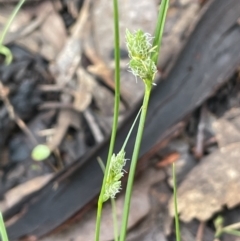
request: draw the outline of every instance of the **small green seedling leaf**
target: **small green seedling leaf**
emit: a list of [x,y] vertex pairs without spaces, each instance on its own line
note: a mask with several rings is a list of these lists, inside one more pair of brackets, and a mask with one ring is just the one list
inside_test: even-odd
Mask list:
[[0,32],[0,54],[4,55],[5,57],[5,64],[9,65],[12,62],[13,58],[12,54],[10,49],[6,47],[3,43],[4,43],[5,36],[6,36],[9,30],[10,26],[15,18],[17,14],[22,6],[24,4],[25,0],[20,0],[16,6],[14,10],[11,14],[11,15],[8,20],[2,32],[1,34]]
[[1,239],[0,240],[4,241],[8,241],[8,238],[4,222],[1,211],[0,213],[0,237]]
[[216,229],[222,228],[223,226],[224,221],[223,217],[219,215],[220,216],[216,216],[218,217],[214,220],[214,225]]
[[33,160],[38,161],[42,161],[49,157],[51,153],[51,152],[50,148],[46,145],[42,144],[38,145],[33,149],[33,150],[31,155]]
[[8,65],[12,62],[13,58],[12,54],[10,49],[3,45],[0,45],[0,54],[4,55],[5,57],[5,64]]
[[238,230],[240,227],[240,223],[236,223],[223,227],[224,221],[223,217],[219,215],[214,221],[214,225],[216,230],[215,234],[215,238],[220,238],[224,233],[240,237],[240,231]]

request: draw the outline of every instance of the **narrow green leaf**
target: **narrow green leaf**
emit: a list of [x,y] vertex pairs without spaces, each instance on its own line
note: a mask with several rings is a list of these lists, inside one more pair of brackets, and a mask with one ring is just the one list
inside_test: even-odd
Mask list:
[[155,63],[157,66],[158,57],[160,53],[160,48],[162,40],[163,32],[166,18],[167,12],[169,5],[169,0],[162,0],[160,7],[157,24],[155,31],[153,45],[154,47],[157,46],[156,48],[156,52],[153,52],[151,57],[152,59]]
[[223,232],[229,234],[240,237],[240,231],[236,230],[227,229],[223,229]]
[[[109,169],[111,158],[113,153],[115,142],[117,132],[118,120],[119,113],[120,93],[120,46],[119,25],[118,0],[113,0],[114,20],[114,45],[115,53],[114,51],[115,65],[115,94],[114,109],[114,113],[112,129],[111,137],[108,155],[106,167],[106,172],[107,174]],[[95,239],[95,241],[99,241],[100,233],[100,229],[102,213],[103,200],[104,190],[106,183],[106,179],[107,175],[104,175],[102,186],[98,201],[98,206],[96,222]]]
[[0,232],[2,241],[8,241],[8,238],[4,222],[1,211],[0,213]]
[[124,150],[126,146],[131,134],[134,127],[140,115],[142,108],[143,107],[141,107],[136,117],[135,118],[135,119],[129,131],[122,147],[121,150]]

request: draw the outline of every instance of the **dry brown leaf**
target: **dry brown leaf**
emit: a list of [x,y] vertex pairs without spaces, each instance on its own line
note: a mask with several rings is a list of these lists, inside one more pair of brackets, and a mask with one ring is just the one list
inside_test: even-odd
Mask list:
[[171,153],[166,156],[162,159],[156,164],[156,167],[161,168],[162,168],[171,164],[180,158],[180,154],[178,152],[175,152]]
[[[230,145],[215,152],[206,157],[206,158],[188,174],[186,178],[181,184],[178,190],[178,210],[180,214],[180,218],[184,221],[188,222],[195,218],[205,221],[211,218],[213,214],[221,210],[225,204],[228,208],[232,208],[240,203],[240,167],[239,163],[240,155],[240,143],[236,143]],[[174,215],[172,203],[170,205],[170,211],[172,215]]]
[[[239,204],[240,204],[240,162],[239,164],[240,156],[240,132],[236,123],[239,123],[240,112],[235,109],[231,109],[222,117],[213,122],[212,126],[215,133],[220,148],[202,160],[200,164],[195,167],[187,176],[178,189],[178,207],[181,219],[185,221],[189,221],[196,218],[202,221],[205,221],[211,218],[214,213],[221,211],[224,206],[232,208]],[[170,211],[172,215],[174,215],[172,201],[170,204]]]
[[78,68],[77,73],[78,81],[78,85],[76,91],[74,91],[74,100],[73,105],[76,110],[80,112],[81,112],[87,109],[87,108],[90,104],[92,99],[92,93],[93,89],[97,86],[95,81],[91,75],[86,72],[83,68]]
[[[197,166],[190,173],[180,186],[178,193],[179,211],[181,219],[185,221],[189,221],[194,218],[204,221],[208,220],[214,213],[221,210],[224,205],[225,205],[231,208],[240,203],[240,198],[239,194],[240,190],[240,167],[239,163],[240,153],[240,144],[236,143],[224,148],[220,151],[215,152],[210,155]],[[171,207],[171,212],[173,215],[173,211]]]
[[61,143],[69,127],[71,126],[77,129],[81,128],[80,127],[80,121],[78,113],[70,109],[64,109],[59,112],[57,123],[53,136],[49,139],[48,144],[48,145],[51,150],[55,150]]
[[56,83],[61,86],[64,86],[71,81],[79,65],[81,59],[82,49],[82,35],[89,13],[89,6],[90,0],[86,0],[88,1],[85,1],[80,14],[73,27],[72,28],[71,35],[67,40],[64,46],[61,51],[58,55],[55,61],[55,62],[50,65],[50,71],[55,78],[56,79]]
[[66,41],[67,37],[67,35],[64,23],[61,17],[55,10],[52,3],[50,2],[46,2],[47,7],[46,5],[45,7],[46,9],[53,8],[51,12],[46,18],[40,29],[41,37],[43,42],[43,46],[41,49],[41,54],[49,60],[54,60],[63,47]]
[[240,133],[239,131],[234,124],[227,120],[223,118],[221,118],[213,123],[213,127],[216,134],[217,141],[219,145],[219,147],[224,147],[232,143],[240,142]]
[[[37,7],[34,5],[24,5],[20,10],[12,24],[9,32],[6,37],[5,43],[8,43],[14,41],[23,46],[42,55],[49,60],[53,60],[62,48],[66,40],[67,36],[66,30],[62,19],[55,9],[51,1],[43,1],[38,3]],[[2,26],[9,17],[11,12],[8,11],[8,7],[4,6],[3,10],[4,14],[3,23],[0,19],[0,30]],[[7,15],[7,17],[4,16]]]

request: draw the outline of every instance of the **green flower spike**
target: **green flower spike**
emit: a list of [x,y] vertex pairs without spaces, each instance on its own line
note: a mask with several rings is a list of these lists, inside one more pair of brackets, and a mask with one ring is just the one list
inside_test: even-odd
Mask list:
[[125,154],[124,150],[122,148],[121,150],[117,155],[113,154],[112,156],[108,174],[107,175],[107,179],[104,192],[103,198],[103,202],[107,201],[110,198],[115,198],[115,196],[121,189],[121,183],[120,179],[123,177],[124,173],[123,167],[124,167],[126,163]]
[[130,129],[121,149],[117,155],[114,154],[112,155],[108,171],[106,179],[106,184],[105,182],[104,188],[103,199],[102,197],[103,202],[107,201],[110,198],[115,198],[116,194],[120,192],[121,188],[121,179],[124,175],[125,171],[123,168],[125,166],[126,162],[128,159],[125,158],[125,151],[124,151],[132,131],[138,119],[142,109],[141,107]]
[[148,34],[145,33],[141,30],[139,30],[134,33],[131,33],[127,28],[126,33],[126,42],[129,53],[129,57],[132,58],[141,59],[143,60],[149,57],[149,51],[151,51],[152,45],[150,41],[152,40],[152,37]]
[[141,30],[139,30],[134,33],[132,33],[128,30],[126,30],[126,42],[129,54],[130,59],[129,66],[131,70],[131,71],[136,77],[140,77],[144,82],[146,84],[153,84],[153,81],[157,70],[156,66],[154,62],[151,58],[152,53],[156,51],[154,46],[153,48],[151,42],[152,38],[150,35],[145,33]]
[[129,67],[130,67],[132,73],[137,77],[140,77],[145,83],[145,80],[149,80],[153,81],[154,78],[157,71],[155,63],[149,58],[145,60],[146,61],[135,59],[131,59],[129,63]]

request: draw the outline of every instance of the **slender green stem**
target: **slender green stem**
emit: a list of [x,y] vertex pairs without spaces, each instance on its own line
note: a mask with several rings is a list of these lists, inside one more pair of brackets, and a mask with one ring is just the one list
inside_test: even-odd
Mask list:
[[[111,198],[111,202],[112,212],[114,227],[114,241],[118,241],[118,223],[117,218],[116,203],[114,198]],[[100,166],[103,172],[104,174],[105,172],[105,166],[101,158],[99,156],[97,159]]]
[[114,16],[114,32],[115,64],[115,95],[114,110],[113,125],[112,129],[110,145],[108,155],[106,169],[100,194],[98,201],[98,206],[96,223],[95,240],[95,241],[99,241],[100,231],[101,218],[102,214],[103,198],[104,190],[111,159],[113,152],[116,137],[118,121],[119,110],[120,94],[120,46],[119,27],[119,23],[118,6],[118,2],[117,0],[113,0]]
[[[96,224],[95,237],[95,241],[99,241],[100,229],[101,216],[102,212],[102,208],[103,202],[98,201],[98,206],[97,213]],[[99,199],[101,196],[100,194],[100,196]]]
[[173,163],[172,166],[173,185],[174,199],[174,209],[175,223],[175,227],[176,237],[177,241],[180,241],[181,240],[180,229],[179,221],[178,217],[178,213],[177,198],[177,187],[176,178],[175,163]]
[[4,28],[0,37],[0,45],[2,45],[5,37],[7,33],[9,30],[10,26],[12,23],[14,19],[21,7],[25,1],[26,0],[22,0],[20,1],[19,1],[17,5],[11,15],[7,22],[6,26]]
[[127,186],[125,199],[124,204],[123,216],[121,228],[120,241],[125,241],[126,235],[127,226],[130,207],[130,203],[132,194],[132,190],[135,173],[136,167],[137,162],[140,148],[143,134],[144,128],[147,112],[148,105],[151,91],[151,86],[146,86],[146,88],[143,103],[141,115],[137,134],[136,140],[132,157],[131,162],[130,170],[129,173]]
[[0,213],[0,236],[2,241],[8,241],[8,238],[4,222],[1,212]]
[[118,231],[118,225],[117,214],[116,207],[116,203],[114,198],[111,198],[112,214],[113,218],[114,230],[114,240],[117,241],[118,241],[118,234],[119,236]]
[[[144,128],[147,112],[148,105],[150,97],[152,86],[152,82],[150,81],[145,80],[145,91],[142,109],[139,125],[136,139],[133,153],[131,163],[129,175],[128,180],[126,193],[124,205],[123,217],[122,221],[120,237],[120,241],[125,241],[129,214],[131,197],[134,178],[136,166],[142,139]],[[156,27],[153,45],[154,48],[156,45],[156,53],[151,55],[151,59],[157,64],[158,57],[159,55],[162,36],[168,7],[169,3],[169,0],[162,0],[158,17],[157,27]]]

